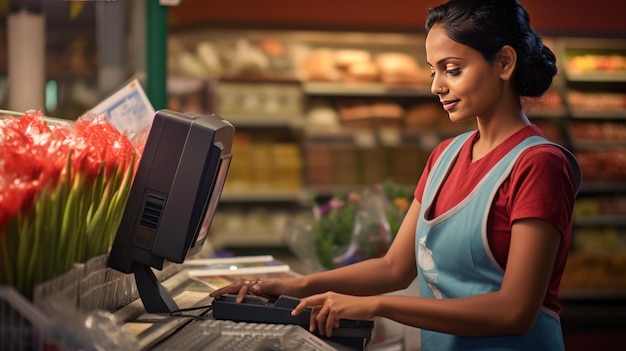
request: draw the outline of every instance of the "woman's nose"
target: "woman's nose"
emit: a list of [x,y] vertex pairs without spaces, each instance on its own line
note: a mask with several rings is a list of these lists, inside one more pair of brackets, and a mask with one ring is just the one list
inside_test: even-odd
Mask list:
[[431,86],[431,92],[435,95],[439,95],[444,93],[445,92],[445,88],[442,86],[433,81],[432,85]]
[[435,75],[431,84],[431,90],[432,94],[437,95],[441,94],[444,92],[444,88],[439,79]]

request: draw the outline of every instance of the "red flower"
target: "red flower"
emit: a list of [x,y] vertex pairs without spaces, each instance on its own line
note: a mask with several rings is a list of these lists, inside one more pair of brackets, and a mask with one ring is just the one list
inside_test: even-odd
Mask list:
[[[122,174],[130,164],[136,148],[127,137],[119,132],[106,118],[87,114],[71,124],[56,124],[51,128],[45,120],[41,111],[28,111],[20,118],[8,118],[0,124],[0,231],[3,231],[10,220],[19,212],[28,213],[39,195],[45,189],[55,189],[62,178],[68,176],[71,183],[79,173],[85,182],[92,182],[100,173],[104,166],[104,179],[108,179],[115,173]],[[69,156],[72,162],[71,174],[65,174],[65,168]],[[134,161],[135,171],[138,163],[138,158]]]
[[40,189],[51,181],[56,181],[55,173],[51,171],[47,155],[43,150],[46,144],[50,129],[41,116],[41,112],[28,111],[22,118],[18,118],[6,120],[0,132],[0,232],[4,229],[12,217],[22,211],[29,211],[33,204]]
[[35,285],[66,271],[71,265],[104,253],[109,249],[121,217],[139,159],[134,146],[126,135],[121,134],[106,118],[89,115],[81,117],[73,123],[51,123],[44,118],[41,112],[30,111],[20,118],[0,119],[0,284],[14,285],[20,292],[30,296]]

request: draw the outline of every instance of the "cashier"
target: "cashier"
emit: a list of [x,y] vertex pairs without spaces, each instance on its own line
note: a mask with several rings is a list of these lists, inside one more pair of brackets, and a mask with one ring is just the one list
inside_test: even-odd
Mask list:
[[[560,306],[557,297],[571,239],[574,200],[581,181],[580,169],[574,157],[562,147],[546,140],[542,131],[530,122],[520,105],[523,97],[540,97],[551,85],[557,70],[555,55],[530,26],[528,13],[517,0],[451,0],[428,10],[426,22],[426,57],[432,73],[431,89],[452,122],[476,121],[477,129],[444,141],[434,149],[415,189],[415,198],[390,248],[384,257],[371,259],[340,268],[291,279],[262,279],[244,284],[235,284],[212,292],[213,297],[226,293],[253,294],[274,297],[283,294],[302,298],[293,312],[294,316],[311,307],[310,330],[331,336],[340,319],[369,319],[379,316],[421,329],[422,350],[564,350],[559,318]],[[418,278],[420,296],[382,295],[405,287]]]

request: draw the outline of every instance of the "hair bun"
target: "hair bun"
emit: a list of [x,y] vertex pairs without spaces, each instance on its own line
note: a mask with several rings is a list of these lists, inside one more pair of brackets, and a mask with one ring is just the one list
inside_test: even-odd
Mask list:
[[556,57],[550,48],[545,46],[541,38],[537,33],[533,32],[530,42],[528,55],[518,55],[518,62],[515,79],[518,92],[521,96],[536,97],[541,96],[551,85],[554,77],[558,71],[556,64]]

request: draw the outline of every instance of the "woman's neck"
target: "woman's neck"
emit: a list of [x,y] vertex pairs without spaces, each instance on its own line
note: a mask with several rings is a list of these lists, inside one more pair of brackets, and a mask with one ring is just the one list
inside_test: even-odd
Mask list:
[[475,161],[483,157],[488,153],[499,145],[505,140],[523,128],[532,124],[520,107],[519,112],[512,114],[504,114],[493,118],[485,119],[477,117],[477,123],[479,135],[473,146],[472,155],[472,160]]

